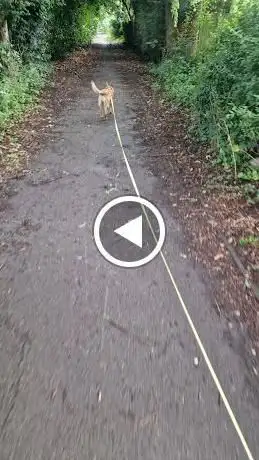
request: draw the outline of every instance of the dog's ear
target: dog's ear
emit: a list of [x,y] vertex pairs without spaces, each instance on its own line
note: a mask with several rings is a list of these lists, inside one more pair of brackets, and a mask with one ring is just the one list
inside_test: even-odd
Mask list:
[[109,87],[109,84],[106,80],[106,87]]

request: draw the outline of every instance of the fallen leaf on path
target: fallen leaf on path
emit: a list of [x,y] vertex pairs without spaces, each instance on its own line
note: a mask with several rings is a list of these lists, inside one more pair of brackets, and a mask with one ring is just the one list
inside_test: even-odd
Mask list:
[[224,254],[220,253],[218,253],[215,257],[214,255],[214,260],[217,261],[223,258],[224,258]]

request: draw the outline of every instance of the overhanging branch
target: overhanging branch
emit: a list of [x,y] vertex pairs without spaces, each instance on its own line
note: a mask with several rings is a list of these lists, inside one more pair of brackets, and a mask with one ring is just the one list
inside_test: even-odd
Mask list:
[[122,3],[126,10],[130,20],[131,21],[133,20],[133,16],[130,10],[130,8],[127,3],[127,0],[122,0]]

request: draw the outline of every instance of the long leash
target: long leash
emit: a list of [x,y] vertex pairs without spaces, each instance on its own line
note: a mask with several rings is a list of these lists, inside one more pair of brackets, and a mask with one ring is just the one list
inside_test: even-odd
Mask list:
[[[210,373],[226,409],[232,423],[236,431],[249,460],[255,460],[246,441],[239,424],[231,407],[217,375],[210,360],[197,330],[192,319],[175,280],[168,263],[161,249],[160,254],[165,267],[183,310],[200,350],[203,356]],[[116,132],[126,166],[134,189],[137,196],[140,197],[140,195],[133,173],[130,166],[125,152],[123,146],[117,122],[113,100],[112,101],[112,107]],[[155,233],[148,217],[144,206],[142,204],[142,208],[153,236],[157,244],[157,239]]]

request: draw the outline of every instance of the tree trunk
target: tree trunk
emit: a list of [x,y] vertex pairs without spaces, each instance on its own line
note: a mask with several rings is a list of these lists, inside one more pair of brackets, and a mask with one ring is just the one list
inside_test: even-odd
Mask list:
[[127,4],[127,0],[122,0],[122,4],[123,4],[126,10],[130,21],[134,20],[133,19],[133,18],[130,6]]
[[166,52],[169,53],[172,49],[173,42],[174,36],[174,30],[173,19],[171,9],[171,0],[165,0],[165,20],[166,34],[165,38],[166,48]]
[[201,0],[196,16],[193,21],[194,29],[195,32],[194,37],[193,44],[191,52],[191,54],[194,58],[196,56],[199,46],[200,35],[201,19],[203,16],[206,10],[206,5],[205,0]]
[[7,20],[6,19],[1,23],[0,28],[0,43],[9,43],[10,39],[9,38],[9,33]]

